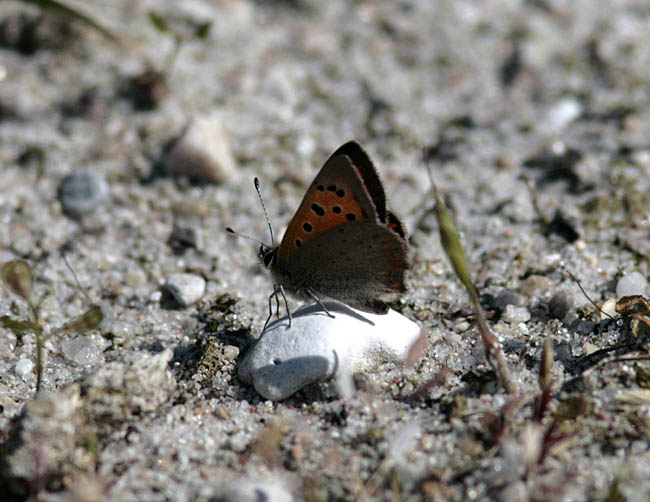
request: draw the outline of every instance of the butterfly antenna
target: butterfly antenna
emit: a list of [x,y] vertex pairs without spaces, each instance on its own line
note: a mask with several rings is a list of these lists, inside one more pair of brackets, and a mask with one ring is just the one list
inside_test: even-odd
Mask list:
[[264,246],[268,248],[268,245],[261,241],[252,237],[236,232],[235,230],[230,227],[225,227],[225,231],[238,237],[239,237],[255,242]]
[[259,180],[256,176],[254,179],[254,185],[260,201],[269,229],[271,238],[271,246],[274,247],[274,237],[272,228],[264,202],[261,193],[260,188],[260,184]]

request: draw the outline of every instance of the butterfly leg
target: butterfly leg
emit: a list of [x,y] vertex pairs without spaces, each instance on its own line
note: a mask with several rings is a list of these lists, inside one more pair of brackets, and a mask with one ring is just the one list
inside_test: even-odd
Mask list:
[[290,327],[292,322],[292,317],[284,289],[281,285],[276,285],[274,291],[269,297],[269,314],[264,324],[263,331],[265,330],[269,322],[273,315],[272,299],[275,298],[276,304],[276,316],[279,317],[280,303],[278,296],[282,296],[283,301],[286,309],[289,320],[289,324],[288,327]]
[[305,294],[317,303],[330,318],[335,318],[335,316],[329,312],[329,311],[314,292],[307,288],[304,289]]
[[273,290],[275,291],[269,296],[268,301],[269,310],[269,314],[264,324],[262,332],[263,331],[264,331],[273,315],[272,299],[275,297],[276,298],[276,302],[279,307],[279,301],[277,298],[277,290]]
[[[279,285],[277,290],[282,297],[287,313],[289,319],[288,328],[291,327],[292,321],[292,317],[291,312],[289,308],[288,302],[284,289],[281,284]],[[279,300],[278,303],[279,305]]]

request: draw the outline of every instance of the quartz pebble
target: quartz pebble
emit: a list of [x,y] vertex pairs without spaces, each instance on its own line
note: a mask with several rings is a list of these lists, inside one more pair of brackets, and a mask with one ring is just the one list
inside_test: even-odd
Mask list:
[[274,400],[284,399],[309,384],[332,377],[339,378],[387,360],[403,361],[412,345],[420,334],[420,328],[412,321],[392,310],[384,315],[365,313],[336,302],[326,302],[325,306],[335,317],[328,316],[318,304],[300,307],[293,315],[291,326],[287,317],[269,324],[258,341],[246,355],[239,369],[239,376],[245,383],[252,384],[263,397]]
[[168,292],[173,296],[180,306],[187,307],[200,299],[205,292],[206,282],[202,277],[194,274],[178,273],[170,276],[167,281],[165,287]]
[[15,365],[15,371],[17,376],[24,380],[31,374],[34,364],[30,359],[25,358],[21,358]]
[[163,160],[164,167],[169,174],[186,176],[195,181],[211,183],[223,183],[232,177],[236,171],[235,164],[229,145],[219,118],[213,115],[195,117],[174,144]]
[[65,357],[71,361],[81,366],[91,365],[102,361],[102,352],[93,342],[91,338],[86,336],[81,336],[73,339],[64,340],[61,344],[61,350]]
[[580,116],[583,110],[581,103],[577,99],[570,97],[561,100],[551,106],[548,110],[541,126],[545,130],[550,133],[559,133],[568,125]]
[[619,298],[627,296],[640,295],[646,295],[647,281],[643,275],[638,272],[634,271],[625,275],[618,280],[616,287],[616,296]]
[[531,315],[529,311],[526,307],[517,307],[512,304],[507,305],[503,314],[502,319],[506,322],[512,324],[517,323],[526,322],[530,319]]
[[58,197],[63,209],[64,213],[71,218],[78,219],[93,210],[108,199],[109,191],[109,187],[104,177],[96,172],[88,169],[80,169],[63,179],[58,189]]

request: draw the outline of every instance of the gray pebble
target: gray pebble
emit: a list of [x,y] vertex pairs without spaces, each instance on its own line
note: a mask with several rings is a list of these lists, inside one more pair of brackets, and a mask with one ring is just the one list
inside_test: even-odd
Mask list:
[[92,211],[107,200],[109,195],[109,187],[104,177],[94,171],[85,169],[80,169],[63,179],[58,189],[58,197],[65,214],[74,219],[79,219],[86,214]]
[[571,300],[565,291],[560,291],[553,296],[549,302],[548,306],[549,310],[549,314],[552,318],[557,319],[563,319],[566,315],[571,307]]
[[64,340],[61,344],[61,350],[65,357],[70,360],[81,366],[91,365],[103,361],[101,350],[95,345],[90,337],[86,336],[81,336],[76,338]]
[[325,306],[336,317],[330,318],[318,304],[301,307],[294,313],[291,328],[286,317],[269,324],[259,340],[248,352],[239,368],[239,377],[246,383],[252,384],[263,397],[275,400],[284,399],[307,385],[332,377],[343,378],[365,368],[372,367],[387,360],[404,360],[410,347],[420,335],[420,327],[412,321],[392,310],[385,315],[365,313],[336,302],[326,302]]
[[165,288],[174,298],[180,306],[187,307],[200,299],[205,292],[206,284],[205,279],[198,275],[185,273],[178,273],[170,276],[165,284]]
[[520,295],[512,291],[508,290],[504,290],[499,293],[494,302],[495,307],[502,311],[504,311],[508,305],[512,305],[517,306],[521,305],[522,301]]
[[575,330],[579,335],[584,336],[590,335],[593,332],[596,325],[594,322],[588,321],[579,321],[575,327]]
[[167,242],[176,255],[182,255],[187,249],[192,248],[196,249],[199,248],[198,237],[196,230],[192,227],[188,227],[174,226],[174,227]]
[[627,296],[640,295],[646,295],[647,285],[647,281],[645,277],[636,270],[625,275],[618,280],[616,287],[616,296],[619,298]]

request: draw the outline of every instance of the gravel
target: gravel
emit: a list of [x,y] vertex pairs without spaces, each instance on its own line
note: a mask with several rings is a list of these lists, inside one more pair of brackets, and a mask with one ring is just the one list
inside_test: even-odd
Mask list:
[[[649,263],[650,16],[646,1],[502,2],[208,1],[96,1],[75,4],[116,33],[122,42],[116,45],[82,22],[16,0],[0,2],[0,260],[26,259],[34,271],[33,301],[44,336],[43,388],[35,398],[36,336],[0,325],[0,491],[9,500],[211,500],[258,495],[247,487],[263,485],[263,495],[301,500],[648,500],[649,488],[647,393],[650,369],[644,349],[648,313],[636,311],[612,320],[594,307],[631,292],[648,295]],[[355,138],[374,159],[391,206],[408,228],[412,257],[407,294],[391,307],[423,329],[429,342],[418,361],[406,367],[393,359],[351,374],[344,393],[333,380],[314,382],[281,402],[269,401],[239,379],[238,368],[265,325],[272,282],[257,261],[258,243],[226,234],[225,226],[271,245],[267,223],[252,181],[257,176],[277,242],[319,167],[338,146]],[[505,357],[521,393],[507,396],[487,362],[471,305],[441,249],[426,165],[455,218],[490,327],[503,344]],[[202,133],[193,145],[226,168],[213,183],[168,171],[164,160],[187,127],[203,117],[218,117],[219,149]],[[182,308],[164,301],[164,283],[179,272],[204,279],[205,292]],[[71,213],[59,191],[62,179],[89,171],[106,190],[74,190],[83,209]],[[84,334],[60,328],[98,303],[105,317],[99,328]],[[7,293],[0,295],[0,316],[27,322],[34,313],[25,301]],[[542,347],[548,338],[554,346],[550,396],[539,387]],[[90,365],[73,360],[80,336],[82,348],[95,347]]]

